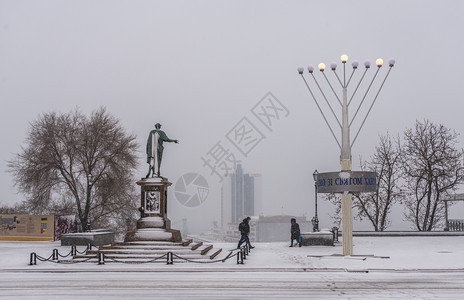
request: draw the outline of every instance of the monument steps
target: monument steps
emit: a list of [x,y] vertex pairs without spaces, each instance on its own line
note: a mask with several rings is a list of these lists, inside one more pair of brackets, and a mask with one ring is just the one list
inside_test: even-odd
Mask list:
[[[155,259],[158,257],[148,258],[134,258],[126,257],[128,258],[120,257],[122,258],[116,257],[105,257],[105,264],[113,263],[134,264],[154,264],[152,263],[161,264],[167,264],[166,256],[160,259]],[[173,264],[186,263],[211,263],[212,259],[208,258],[209,257],[203,258],[189,258],[179,259],[174,257]],[[91,260],[85,259],[76,259],[76,261],[80,260],[93,263],[98,263],[98,259],[92,258]]]
[[192,239],[187,239],[189,240],[183,240],[179,242],[161,241],[139,241],[121,242],[117,242],[112,244],[111,246],[174,246],[172,245],[187,246],[194,242],[193,241]]
[[217,256],[222,252],[222,248],[219,249],[210,256],[210,260],[211,259],[217,258],[215,257]]
[[189,252],[198,253],[203,253],[203,255],[213,248],[213,246],[209,245],[192,248],[187,246],[174,246],[176,245],[170,246],[165,245],[161,246],[117,246],[119,247],[106,246],[100,247],[98,251],[94,250],[89,250],[88,253],[99,252],[97,251],[106,253],[117,252],[119,253],[124,252],[129,252],[133,253],[138,252],[142,253],[153,252],[159,253],[160,252],[182,252],[191,253]]
[[175,248],[169,249],[110,249],[90,250],[86,252],[86,255],[96,255],[100,252],[106,255],[115,254],[119,254],[142,255],[163,255],[168,252],[172,252],[173,254],[180,255],[191,255],[189,254],[206,255],[207,251],[202,254],[202,250],[194,251],[189,249]]
[[214,247],[211,245],[203,245],[203,242],[194,243],[192,245],[192,240],[186,240],[188,241],[178,242],[152,241],[143,241],[120,243],[115,243],[109,246],[103,246],[99,247],[99,251],[108,251],[113,250],[117,251],[126,250],[141,250],[145,251],[149,250],[154,251],[160,250],[161,251],[175,251],[179,249],[182,249],[186,251],[190,251],[199,250],[203,254],[205,254]]
[[[159,259],[165,263],[167,257],[159,258],[167,253],[161,254],[149,254],[140,255],[122,254],[105,254],[105,261],[109,259],[113,259],[125,262],[125,260],[130,259],[137,259],[141,261],[154,260],[152,259],[161,258]],[[174,259],[181,261],[184,259],[193,260],[206,260],[210,261],[211,260],[210,256],[204,256],[197,254],[180,254],[172,253],[182,258],[182,259],[177,259],[175,256]],[[73,259],[79,260],[92,258],[96,261],[98,260],[96,255],[76,255]]]
[[210,251],[213,247],[214,246],[210,245],[205,247],[201,250],[201,254],[204,255]]
[[156,260],[153,260],[166,255],[169,251],[174,255],[173,259],[177,262],[185,262],[189,261],[202,262],[209,262],[216,257],[222,252],[222,248],[213,251],[213,245],[205,245],[201,242],[196,243],[190,239],[179,242],[155,241],[135,241],[120,243],[116,243],[106,246],[101,246],[96,250],[87,250],[85,254],[80,255],[76,255],[72,258],[77,261],[89,260],[92,261],[98,261],[98,254],[103,253],[105,258],[105,262],[141,263],[150,261],[157,262],[162,262],[166,263],[166,257]]
[[196,244],[191,247],[192,250],[196,250],[197,249],[203,245],[203,242],[200,242]]
[[[112,246],[100,247],[101,250],[125,250],[123,249],[132,250],[159,250],[168,251],[171,249],[187,249],[191,251],[192,250],[190,247],[176,246],[172,246],[165,245],[161,246]],[[204,248],[207,246],[203,247]]]

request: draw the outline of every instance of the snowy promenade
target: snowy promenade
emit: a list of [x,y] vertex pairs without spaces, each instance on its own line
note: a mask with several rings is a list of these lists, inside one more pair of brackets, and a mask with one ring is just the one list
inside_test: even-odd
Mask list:
[[[464,236],[446,237],[354,237],[354,257],[341,257],[341,244],[334,247],[317,246],[313,247],[289,248],[287,243],[257,243],[243,265],[237,265],[235,257],[223,263],[203,264],[183,263],[174,261],[174,265],[168,265],[164,262],[145,264],[106,263],[102,266],[95,263],[61,264],[37,261],[37,265],[29,266],[30,252],[36,252],[38,256],[49,257],[55,247],[62,254],[67,254],[71,247],[61,247],[59,242],[0,242],[0,299],[232,299],[288,299],[292,298],[391,299],[462,299],[464,294]],[[234,244],[214,243],[215,248],[232,249]]]

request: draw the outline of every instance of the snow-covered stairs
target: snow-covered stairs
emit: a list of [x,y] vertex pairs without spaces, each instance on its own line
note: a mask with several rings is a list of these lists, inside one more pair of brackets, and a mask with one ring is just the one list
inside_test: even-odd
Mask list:
[[102,246],[97,249],[87,250],[85,254],[73,256],[74,260],[85,260],[89,259],[98,261],[98,255],[104,254],[104,262],[142,263],[147,262],[159,262],[166,263],[167,259],[166,254],[170,252],[175,263],[191,261],[196,262],[206,262],[211,261],[221,253],[222,249],[213,250],[213,245],[205,245],[201,242],[195,243],[191,240],[185,240],[180,242],[158,241],[138,241],[119,243],[115,243],[109,246]]

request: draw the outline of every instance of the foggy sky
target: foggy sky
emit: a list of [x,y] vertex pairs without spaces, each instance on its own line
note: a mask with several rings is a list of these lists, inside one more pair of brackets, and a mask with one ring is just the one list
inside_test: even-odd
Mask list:
[[[464,6],[462,1],[142,1],[0,1],[0,125],[1,130],[0,205],[13,204],[24,199],[15,189],[5,164],[23,147],[29,124],[42,113],[53,111],[67,112],[77,107],[87,114],[103,105],[120,120],[128,132],[136,134],[140,145],[140,178],[146,173],[144,149],[148,133],[158,121],[171,139],[178,139],[180,144],[166,144],[161,173],[173,182],[188,172],[200,173],[208,182],[210,190],[207,200],[198,207],[184,207],[170,194],[168,213],[175,226],[186,216],[190,231],[209,229],[213,220],[220,221],[220,183],[200,159],[219,141],[236,153],[246,172],[263,174],[263,211],[265,215],[282,214],[305,215],[310,219],[314,213],[314,193],[312,172],[339,171],[339,150],[296,69],[312,64],[337,62],[340,68],[340,54],[347,54],[350,62],[395,57],[396,63],[352,150],[353,170],[359,169],[359,158],[368,159],[373,153],[380,133],[399,134],[419,120],[426,118],[462,133],[462,93],[464,38],[462,33]],[[245,117],[256,125],[264,137],[246,156],[240,154],[225,136]],[[289,111],[269,130],[254,119],[251,110],[270,91]],[[333,206],[320,202],[321,227],[332,227]],[[395,208],[395,220],[402,220],[401,208]],[[380,80],[388,70],[381,68]],[[372,98],[367,98],[365,106],[370,105]],[[464,145],[460,136],[460,149]]]

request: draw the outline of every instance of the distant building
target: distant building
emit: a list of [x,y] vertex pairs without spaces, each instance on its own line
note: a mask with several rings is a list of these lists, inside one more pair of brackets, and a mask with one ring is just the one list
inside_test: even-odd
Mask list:
[[226,175],[222,188],[221,211],[221,225],[224,231],[227,229],[229,223],[235,224],[240,222],[245,216],[256,216],[262,214],[262,178],[261,174],[244,174],[241,164],[238,164],[236,168],[235,173]]
[[240,237],[238,229],[238,225],[245,217],[250,216],[250,232],[249,237],[252,242],[267,242],[286,241],[290,242],[290,219],[294,217],[299,224],[302,232],[307,232],[311,231],[311,223],[306,220],[306,216],[299,217],[287,215],[271,216],[264,217],[262,209],[262,178],[261,174],[245,173],[241,164],[238,164],[234,173],[226,175],[222,186],[221,207],[221,227],[223,235],[223,239],[228,242],[237,242]]
[[275,216],[266,216],[268,217],[260,216],[256,222],[256,226],[255,241],[260,242],[273,242],[290,241],[290,229],[291,225],[290,222],[291,218],[295,218],[300,227],[301,232],[312,232],[312,226],[311,222],[307,221],[305,216],[297,217],[299,216],[281,215]]

